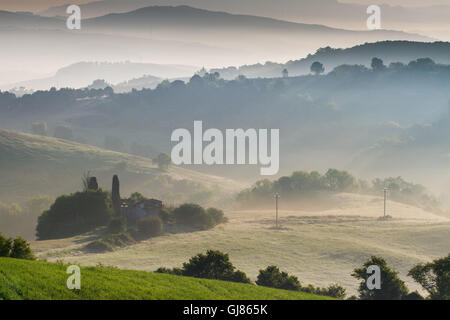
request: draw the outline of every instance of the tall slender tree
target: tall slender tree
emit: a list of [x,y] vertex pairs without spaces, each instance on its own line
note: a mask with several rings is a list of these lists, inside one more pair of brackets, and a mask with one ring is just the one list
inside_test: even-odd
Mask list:
[[120,215],[120,207],[121,203],[120,192],[120,186],[119,179],[117,175],[115,175],[113,176],[112,185],[112,195],[111,193],[113,208],[116,215]]

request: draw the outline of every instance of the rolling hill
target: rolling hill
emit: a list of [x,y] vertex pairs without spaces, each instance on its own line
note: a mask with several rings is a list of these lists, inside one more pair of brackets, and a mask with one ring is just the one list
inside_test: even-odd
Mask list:
[[450,220],[409,205],[388,201],[387,212],[394,218],[386,221],[377,220],[383,213],[383,199],[379,197],[351,194],[337,194],[312,205],[301,202],[294,208],[286,209],[286,205],[281,197],[279,215],[280,229],[274,229],[275,211],[269,207],[260,210],[226,211],[227,223],[206,231],[188,232],[173,232],[169,229],[161,236],[110,252],[97,254],[87,253],[81,248],[96,235],[92,233],[72,238],[58,240],[36,241],[31,243],[32,250],[39,258],[54,261],[75,262],[80,264],[93,266],[99,263],[129,269],[152,271],[160,267],[178,267],[192,256],[210,249],[228,253],[235,266],[246,273],[252,280],[256,280],[259,270],[269,265],[275,265],[284,270],[297,276],[303,285],[312,284],[316,286],[326,287],[332,283],[337,283],[345,287],[350,295],[355,294],[359,282],[351,276],[353,269],[360,266],[372,255],[379,255],[386,259],[389,265],[395,268],[411,290],[419,289],[418,285],[407,276],[408,270],[418,263],[426,262],[448,255],[450,246],[449,234],[450,230]]
[[149,196],[176,202],[186,200],[185,196],[193,195],[206,190],[211,187],[218,191],[217,185],[225,192],[239,189],[241,185],[230,180],[205,174],[194,172],[178,167],[172,167],[166,172],[162,172],[152,163],[150,159],[106,150],[65,140],[16,132],[0,129],[0,173],[2,180],[0,187],[0,200],[9,203],[22,200],[38,194],[51,195],[55,196],[76,191],[81,188],[81,176],[88,171],[99,179],[101,187],[108,191],[113,174],[118,174],[121,179],[122,191],[123,195],[138,191]]
[[[49,18],[23,13],[0,12],[0,30],[0,41],[6,50],[0,51],[0,58],[4,61],[8,61],[8,69],[14,74],[21,70],[46,74],[70,64],[82,61],[134,61],[163,64],[178,64],[213,67],[248,64],[258,61],[285,61],[309,54],[324,46],[348,47],[367,42],[386,40],[432,41],[432,38],[415,34],[389,30],[357,31],[327,27],[323,25],[296,23],[250,15],[239,15],[193,8],[186,6],[154,6],[142,8],[131,12],[109,15],[83,20],[81,30],[67,30],[64,18]],[[29,52],[33,52],[33,57],[29,57]]]
[[66,272],[68,265],[57,264],[38,261],[30,261],[7,258],[0,258],[0,300],[117,300],[253,300],[326,300],[330,298],[303,293],[221,281],[190,278],[169,275],[102,267],[86,267],[81,269],[82,277],[82,290],[67,290],[66,283],[68,276]]

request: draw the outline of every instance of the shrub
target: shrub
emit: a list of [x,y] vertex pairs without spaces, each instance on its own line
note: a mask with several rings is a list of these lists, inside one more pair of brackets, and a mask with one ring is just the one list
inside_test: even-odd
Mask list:
[[12,248],[12,239],[10,238],[5,238],[1,233],[0,235],[0,257],[8,257],[10,256],[10,252]]
[[296,290],[296,291],[300,290],[301,286],[300,282],[299,282],[298,278],[285,272],[281,272],[278,267],[274,266],[268,266],[265,270],[260,270],[257,279],[256,284],[262,286],[288,290]]
[[183,270],[180,268],[174,268],[172,269],[161,267],[154,272],[159,273],[160,273],[176,275],[183,275]]
[[235,271],[235,268],[230,261],[228,255],[219,251],[208,250],[206,254],[199,254],[191,258],[188,262],[183,264],[183,275],[200,278],[215,279],[227,281],[238,281],[244,283],[250,283],[250,281],[244,272],[239,271]]
[[208,229],[214,227],[214,222],[212,216],[208,215],[204,208],[196,204],[183,204],[174,210],[173,213],[177,223],[178,223],[190,226],[201,229]]
[[126,230],[126,220],[122,217],[113,217],[110,221],[108,225],[108,232],[112,234],[115,234],[120,233]]
[[[388,267],[386,261],[379,257],[373,256],[360,268],[356,268],[351,275],[357,279],[362,280],[358,289],[361,300],[400,300],[408,294],[408,290],[404,282],[398,277],[398,273]],[[381,289],[373,290],[369,290],[366,285],[367,281],[370,276],[367,272],[367,267],[375,265],[380,268],[382,282]]]
[[206,254],[199,254],[193,257],[186,263],[184,263],[182,269],[176,268],[172,269],[160,268],[155,272],[173,274],[199,278],[212,279],[244,283],[251,283],[251,282],[244,272],[237,270],[230,261],[228,255],[219,251],[208,250]]
[[333,284],[331,285],[325,289],[322,289],[321,292],[323,295],[336,298],[339,299],[345,299],[346,295],[346,289],[343,287],[337,284]]
[[108,193],[98,190],[96,191],[91,190],[83,192],[79,192],[69,195],[62,196],[56,199],[53,205],[38,218],[37,232],[37,236],[40,240],[64,238],[87,232],[97,227],[106,225],[110,219],[111,213],[111,201]]
[[313,285],[309,285],[305,287],[300,288],[300,291],[314,294],[319,295],[331,297],[339,299],[345,299],[346,295],[346,289],[341,286],[337,284],[333,284],[326,288],[314,287]]
[[35,258],[27,241],[20,237],[15,239],[14,239],[10,253],[10,257],[13,258],[30,260],[34,260]]
[[211,216],[213,220],[216,225],[227,221],[222,210],[214,208],[208,208],[206,211],[207,214]]
[[163,229],[163,223],[160,217],[148,216],[143,218],[138,221],[138,230],[140,234],[146,237],[153,237],[157,236],[161,234]]

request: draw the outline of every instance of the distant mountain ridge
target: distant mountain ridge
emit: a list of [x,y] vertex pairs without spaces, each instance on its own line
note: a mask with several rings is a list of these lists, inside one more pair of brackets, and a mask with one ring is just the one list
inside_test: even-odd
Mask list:
[[112,84],[118,84],[136,78],[152,76],[156,78],[166,79],[168,78],[191,77],[200,67],[181,65],[168,65],[145,63],[123,62],[114,63],[102,62],[78,62],[60,69],[56,72],[54,76],[15,83],[0,85],[0,89],[7,90],[17,87],[24,87],[36,90],[44,90],[53,87],[59,88],[63,87],[80,88],[90,85],[94,80],[101,79]]
[[436,42],[432,43],[424,42],[398,41],[383,41],[374,43],[367,43],[344,49],[327,47],[319,49],[316,53],[309,55],[305,58],[297,60],[292,60],[285,63],[280,63],[268,62],[264,64],[243,65],[239,67],[217,68],[210,69],[210,72],[219,72],[224,79],[233,79],[240,75],[243,75],[251,78],[262,77],[281,77],[283,69],[287,69],[290,76],[297,76],[311,73],[310,67],[313,62],[318,61],[324,65],[326,73],[332,71],[335,67],[346,64],[351,65],[363,65],[369,68],[372,57],[377,57],[383,60],[387,64],[394,62],[399,62],[406,63],[421,58],[430,58],[437,63],[446,64],[450,64],[450,42]]
[[[105,0],[103,1],[94,1],[80,6],[85,18],[97,17],[112,13],[123,13],[149,6],[175,5],[186,5],[207,10],[218,11],[223,11],[234,14],[243,14],[268,17],[282,20],[312,24],[320,24],[346,29],[366,29],[366,20],[368,16],[366,12],[368,4],[362,4],[343,2],[336,0],[314,0],[308,1],[286,0],[271,1],[251,0],[132,0],[125,1],[115,0]],[[450,19],[450,5],[429,5],[425,3],[419,7],[412,7],[396,5],[380,4],[382,15],[382,28],[387,29],[400,29],[411,32],[417,30],[421,30],[428,35],[444,40],[450,40]],[[50,8],[40,13],[45,16],[65,16],[67,5]]]
[[0,26],[0,41],[6,50],[0,51],[0,60],[6,61],[10,70],[27,70],[36,73],[47,74],[64,66],[81,61],[136,61],[163,64],[176,64],[212,67],[249,64],[261,61],[272,61],[283,62],[307,55],[319,48],[328,46],[345,48],[368,42],[390,40],[431,41],[431,38],[399,31],[378,30],[374,31],[358,31],[339,29],[313,24],[296,23],[255,16],[230,14],[225,12],[211,11],[184,6],[154,6],[119,14],[111,14],[96,18],[83,20],[81,30],[67,30],[64,18],[46,18],[24,13],[0,13],[0,22],[7,18]]

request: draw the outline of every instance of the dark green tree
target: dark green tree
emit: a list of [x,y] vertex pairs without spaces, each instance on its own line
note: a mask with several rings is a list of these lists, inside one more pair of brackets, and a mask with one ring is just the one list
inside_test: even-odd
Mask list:
[[412,277],[415,281],[419,283],[429,294],[431,299],[442,300],[450,300],[450,253],[448,256],[440,259],[437,259],[429,263],[423,264],[419,264],[415,266],[409,271],[408,276]]
[[109,194],[100,190],[96,191],[79,192],[69,195],[65,195],[57,198],[50,208],[51,209],[45,211],[39,216],[36,230],[38,239],[42,240],[64,238],[84,233],[92,230],[97,227],[107,225],[110,219],[112,211],[111,206],[111,200]]
[[247,283],[251,282],[247,276],[242,271],[236,271],[236,269],[230,261],[228,255],[219,251],[208,250],[206,254],[199,254],[191,258],[188,262],[183,264],[183,275],[200,278],[213,279],[228,281]]
[[112,185],[112,190],[111,195],[114,212],[117,216],[120,215],[121,200],[120,193],[120,184],[119,179],[117,175],[115,175],[113,176]]
[[[408,294],[408,290],[404,282],[398,277],[398,273],[389,267],[384,259],[373,255],[362,267],[354,269],[352,276],[361,281],[358,291],[359,291],[360,299],[365,300],[401,300]],[[373,265],[380,267],[381,288],[370,290],[367,286],[367,280],[372,275],[367,273],[367,268]]]
[[371,66],[374,71],[381,71],[385,69],[386,69],[386,65],[385,67],[383,60],[380,59],[376,57],[374,57],[371,62]]
[[34,260],[35,258],[27,241],[20,237],[15,239],[14,239],[11,250],[10,255],[11,258],[30,260]]
[[298,278],[285,272],[281,272],[278,267],[272,265],[267,267],[266,269],[260,270],[257,279],[256,284],[262,286],[270,287],[288,290],[293,290],[297,291],[301,289],[301,285]]
[[12,246],[12,240],[11,238],[7,238],[0,234],[0,257],[9,257]]
[[97,183],[97,178],[95,177],[90,177],[88,183],[88,190],[90,190],[97,191],[99,188],[98,181]]
[[208,229],[214,227],[215,222],[212,216],[208,214],[204,208],[196,204],[183,204],[176,208],[173,212],[173,216],[177,223],[187,225],[196,228],[204,229]]
[[323,64],[317,61],[313,63],[312,64],[310,68],[311,72],[315,74],[316,75],[322,74],[325,70]]

